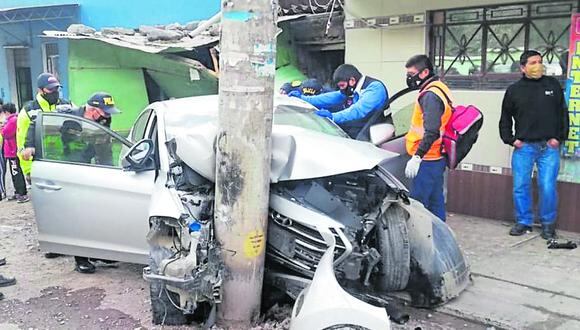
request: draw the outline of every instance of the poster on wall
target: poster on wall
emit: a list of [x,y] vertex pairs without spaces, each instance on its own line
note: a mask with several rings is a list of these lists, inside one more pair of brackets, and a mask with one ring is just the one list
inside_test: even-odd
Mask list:
[[562,151],[562,166],[559,179],[561,181],[580,183],[580,14],[573,14],[570,29],[569,58],[568,73],[568,77],[566,89],[566,97],[568,104],[568,110],[570,126],[568,139],[564,144]]

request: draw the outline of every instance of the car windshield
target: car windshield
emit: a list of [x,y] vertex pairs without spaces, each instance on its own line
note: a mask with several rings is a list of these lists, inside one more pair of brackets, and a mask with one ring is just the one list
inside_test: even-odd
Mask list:
[[[342,137],[349,137],[341,128],[331,121],[315,114],[313,108],[305,107],[295,105],[281,104],[276,106],[274,118],[274,125],[286,125],[298,127],[330,135]],[[180,132],[205,123],[217,123],[217,111],[212,108],[199,108],[195,110],[182,110],[182,108],[178,108],[167,112],[165,119],[166,132],[169,138],[174,137]]]
[[331,121],[316,115],[312,109],[297,106],[287,105],[279,105],[276,109],[274,117],[274,125],[287,125],[300,127],[306,129],[311,130],[330,135],[342,137],[348,137],[348,135],[339,127]]

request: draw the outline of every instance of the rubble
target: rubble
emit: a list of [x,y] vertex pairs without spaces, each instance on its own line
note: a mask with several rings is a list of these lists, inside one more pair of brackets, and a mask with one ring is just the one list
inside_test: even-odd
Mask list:
[[135,35],[135,30],[131,29],[116,27],[114,28],[103,28],[101,31],[102,34],[106,36],[107,35],[124,35],[131,36]]
[[97,31],[94,28],[87,26],[83,24],[71,24],[67,29],[67,33],[79,34],[88,35],[93,34]]

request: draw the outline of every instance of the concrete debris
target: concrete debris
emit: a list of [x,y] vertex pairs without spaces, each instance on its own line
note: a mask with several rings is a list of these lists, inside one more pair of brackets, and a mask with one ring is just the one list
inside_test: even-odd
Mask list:
[[209,33],[210,36],[215,37],[220,35],[221,27],[221,25],[217,24],[215,24],[208,29]]
[[72,24],[67,28],[67,32],[69,33],[87,35],[93,34],[97,31],[93,28],[82,24]]
[[180,40],[185,35],[179,31],[173,30],[165,30],[160,28],[149,26],[143,25],[139,27],[139,32],[147,36],[148,41],[175,41]]
[[135,30],[131,29],[116,27],[114,28],[103,28],[101,31],[102,34],[106,36],[111,35],[124,35],[131,36],[135,35]]
[[202,22],[200,21],[193,21],[188,23],[184,26],[184,30],[191,31],[195,30]]
[[179,32],[171,30],[166,30],[156,29],[147,33],[147,37],[148,41],[175,41],[179,40],[183,38],[183,34]]
[[165,30],[178,30],[180,31],[184,29],[182,25],[178,23],[173,23],[165,26]]

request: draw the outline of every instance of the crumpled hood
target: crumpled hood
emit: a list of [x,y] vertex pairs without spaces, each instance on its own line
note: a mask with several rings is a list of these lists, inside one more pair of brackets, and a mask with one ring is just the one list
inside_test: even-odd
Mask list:
[[[333,136],[293,126],[279,125],[274,125],[272,135],[271,182],[299,180],[330,176],[350,172],[372,169],[384,160],[398,156],[398,154],[375,147],[373,144],[340,137]],[[188,128],[188,132],[176,135],[177,149],[177,155],[190,167],[199,174],[211,181],[215,181],[215,142],[217,134],[217,126],[211,122],[194,127]]]

